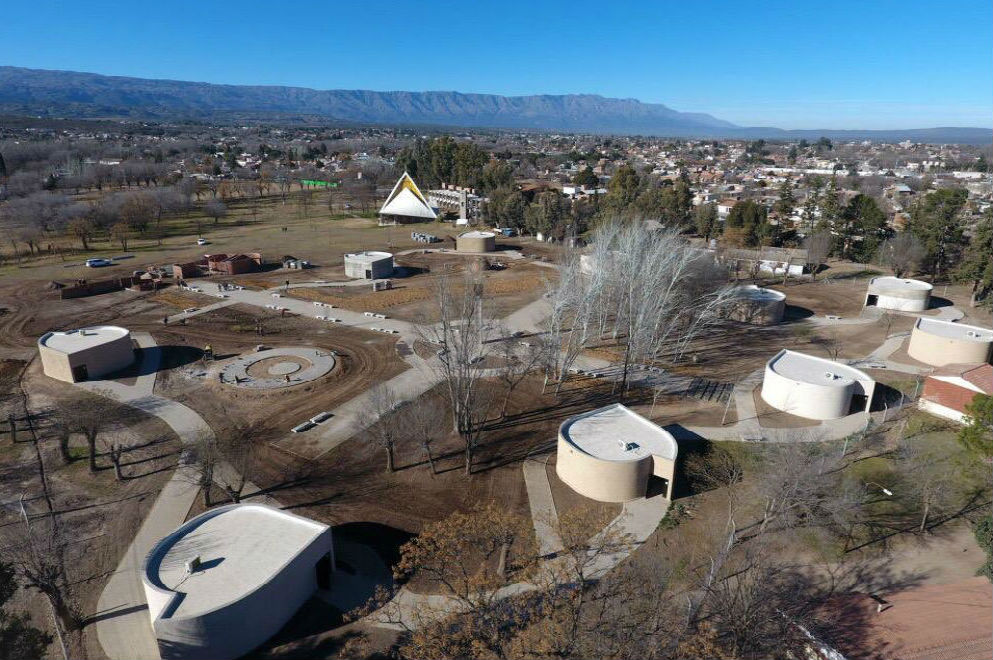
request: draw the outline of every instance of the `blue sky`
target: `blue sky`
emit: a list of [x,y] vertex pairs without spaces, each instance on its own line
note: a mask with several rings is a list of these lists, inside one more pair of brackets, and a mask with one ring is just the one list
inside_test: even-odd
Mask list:
[[726,2],[714,0],[621,2],[483,0],[400,2],[350,1],[268,2],[218,0],[30,2],[7,0],[0,16],[0,64],[132,76],[240,84],[282,84],[326,89],[443,90],[505,94],[590,93],[664,103],[677,110],[705,112],[742,125],[770,125],[786,128],[892,128],[993,125],[993,1],[815,0]]

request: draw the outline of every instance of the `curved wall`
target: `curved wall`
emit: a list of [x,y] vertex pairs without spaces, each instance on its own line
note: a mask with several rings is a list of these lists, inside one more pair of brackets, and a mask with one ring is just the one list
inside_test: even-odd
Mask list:
[[556,472],[560,479],[579,494],[601,502],[626,502],[646,496],[649,476],[653,473],[653,457],[649,455],[635,461],[614,461],[600,459],[581,451],[563,437],[560,431],[557,446]]
[[487,233],[471,232],[470,233],[461,235],[456,238],[456,248],[458,252],[491,252],[495,250],[495,236]]
[[785,310],[785,300],[759,300],[743,297],[731,303],[729,315],[730,319],[755,325],[771,325],[780,323],[783,319]]
[[852,397],[862,389],[856,381],[844,386],[820,385],[798,381],[782,376],[767,365],[765,371],[761,393],[762,399],[772,407],[787,413],[810,419],[823,420],[835,419],[849,415]]
[[330,528],[300,552],[276,574],[252,591],[235,600],[196,616],[174,617],[170,615],[183,596],[156,583],[148,576],[149,563],[158,551],[174,537],[185,533],[186,528],[204,518],[221,514],[233,505],[208,511],[192,519],[158,543],[149,554],[142,572],[142,581],[161,657],[191,660],[227,660],[241,657],[259,646],[276,634],[310,597],[317,587],[316,566],[319,560],[332,551],[332,540]]
[[[876,296],[874,306],[885,309],[890,309],[898,311],[921,312],[928,309],[933,288],[930,284],[916,280],[898,280],[892,277],[880,277],[870,280],[867,291],[866,305],[870,305],[869,296]],[[912,287],[899,284],[904,281],[919,285]]]
[[945,337],[928,332],[915,325],[912,331],[907,350],[908,355],[918,361],[934,366],[944,366],[952,364],[979,364],[989,362],[993,345],[990,341],[972,339]]

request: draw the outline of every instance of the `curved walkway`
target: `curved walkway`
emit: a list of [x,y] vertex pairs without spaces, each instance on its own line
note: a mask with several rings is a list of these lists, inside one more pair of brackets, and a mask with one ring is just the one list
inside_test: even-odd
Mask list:
[[[160,656],[150,621],[141,580],[141,570],[144,559],[155,543],[185,521],[199,491],[194,474],[187,468],[179,466],[162,489],[98,599],[97,608],[93,618],[99,642],[110,660],[157,660]],[[97,393],[110,392],[117,401],[158,417],[173,430],[184,445],[192,444],[204,437],[213,437],[213,431],[195,411],[180,403],[152,394],[160,353],[149,333],[135,333],[135,338],[142,350],[141,375],[132,387],[115,381],[98,381],[79,383],[79,387]],[[217,467],[216,482],[223,483],[237,476],[230,465],[223,464]],[[258,491],[258,486],[246,483],[245,492]]]
[[[330,372],[335,367],[336,359],[331,353],[310,347],[283,347],[260,351],[236,358],[224,366],[218,374],[221,384],[253,389],[277,389],[296,385],[315,380]],[[285,363],[294,367],[283,374],[273,373],[271,369],[268,377],[258,377],[249,375],[249,368],[261,361],[279,357],[295,358],[308,362],[309,366],[303,367],[293,362]]]

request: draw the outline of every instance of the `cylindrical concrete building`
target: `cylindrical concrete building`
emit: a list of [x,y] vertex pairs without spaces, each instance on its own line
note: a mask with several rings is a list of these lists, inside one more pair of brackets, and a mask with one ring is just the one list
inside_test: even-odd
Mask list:
[[733,290],[734,298],[729,304],[728,317],[737,321],[757,325],[771,325],[780,323],[784,317],[786,295],[782,292],[753,285],[744,285],[737,287]]
[[493,232],[473,230],[462,233],[457,237],[456,246],[458,252],[471,252],[475,253],[490,252],[495,251],[495,235]]
[[180,658],[192,660],[226,660],[244,656],[278,632],[318,587],[329,588],[334,565],[331,529],[326,525],[261,504],[235,504],[212,509],[188,521],[154,545],[145,560],[141,576],[151,623],[163,658]]
[[954,364],[980,364],[989,362],[993,348],[993,331],[985,328],[928,318],[919,318],[913,327],[907,351],[911,358],[933,366],[944,366]]
[[92,326],[69,331],[45,333],[37,342],[44,373],[53,378],[67,382],[79,382],[101,377],[105,375],[128,367],[134,360],[134,349],[129,330],[116,326]]
[[869,411],[872,401],[875,381],[860,370],[826,359],[783,349],[767,363],[761,393],[762,399],[772,407],[787,413],[810,419],[823,420],[837,419],[858,412]]
[[391,277],[394,270],[394,259],[392,253],[379,251],[365,251],[357,253],[344,254],[344,267],[346,276],[358,279],[378,279]]
[[601,502],[624,502],[647,496],[650,477],[655,476],[664,480],[663,494],[671,500],[674,483],[675,465],[678,449],[675,439],[665,430],[619,403],[572,417],[562,424],[559,431],[556,471],[560,479],[581,495]]
[[892,276],[872,278],[869,282],[864,306],[872,306],[899,311],[918,312],[924,311],[929,308],[931,294],[933,287],[930,283],[918,280],[897,278]]

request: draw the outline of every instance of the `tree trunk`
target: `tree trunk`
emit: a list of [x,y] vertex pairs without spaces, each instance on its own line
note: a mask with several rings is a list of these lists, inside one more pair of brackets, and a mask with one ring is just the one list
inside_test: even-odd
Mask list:
[[68,432],[61,432],[58,439],[60,456],[65,464],[69,464],[72,460],[69,445],[70,436]]
[[386,446],[387,466],[386,468],[388,473],[391,473],[395,471],[395,466],[394,449],[391,444]]
[[497,575],[501,578],[505,578],[507,559],[510,545],[508,542],[504,542],[501,546],[499,556],[497,571]]
[[431,471],[432,476],[437,474],[435,462],[434,458],[429,445],[425,445],[425,449]]
[[929,515],[930,503],[931,502],[925,501],[923,511],[922,517],[919,529],[919,533],[925,533]]
[[96,434],[87,434],[89,469],[91,473],[95,473],[97,471],[96,458]]
[[42,590],[50,602],[57,617],[63,628],[69,631],[79,630],[80,624],[79,618],[67,602],[62,592],[55,585]]

